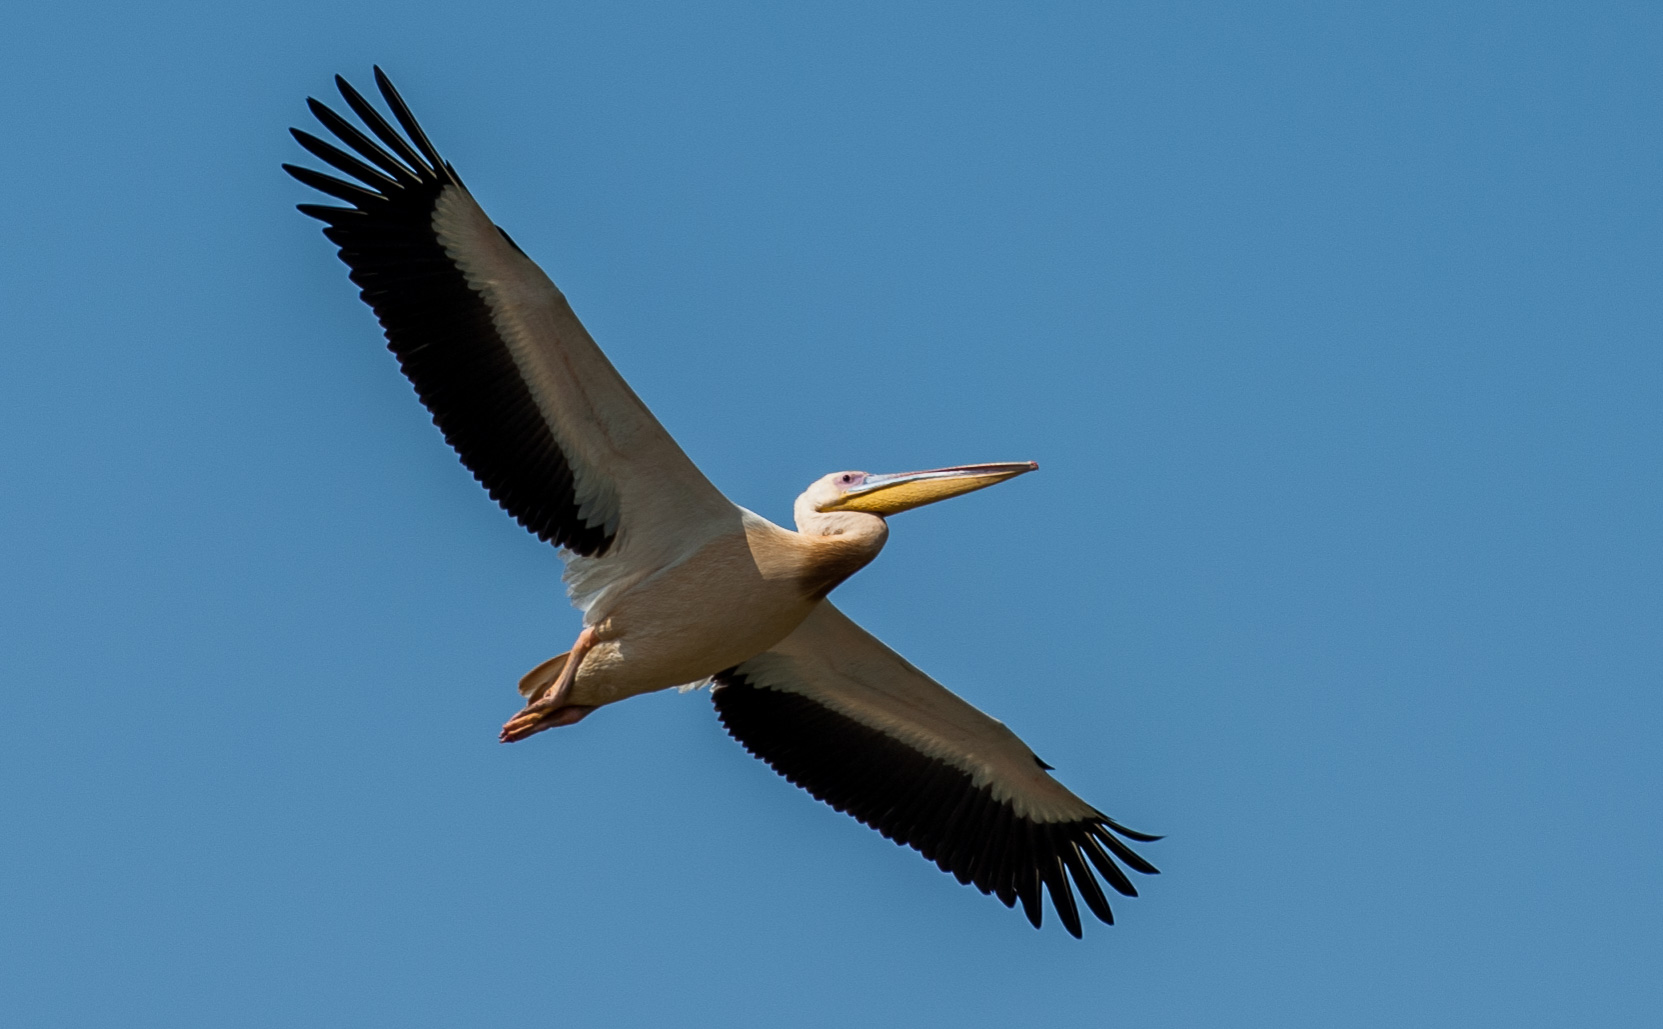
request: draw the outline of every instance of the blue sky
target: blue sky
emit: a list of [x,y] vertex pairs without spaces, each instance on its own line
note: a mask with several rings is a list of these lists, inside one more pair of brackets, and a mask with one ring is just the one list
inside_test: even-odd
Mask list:
[[[0,1010],[39,1026],[856,1025],[1643,1026],[1663,1004],[1656,912],[1663,908],[1663,470],[1663,15],[1652,5],[760,5],[424,4],[39,5],[10,12],[0,44],[9,203],[0,208],[4,375],[0,508]],[[1039,475],[895,519],[887,552],[837,594],[845,608],[916,663],[1020,732],[1074,790],[1128,825],[1169,836],[1145,851],[1165,872],[1077,943],[1051,920],[1043,931],[790,786],[724,736],[704,694],[644,696],[513,748],[494,742],[519,676],[576,634],[553,554],[499,512],[442,445],[279,163],[303,156],[286,134],[339,71],[364,84],[379,61],[490,212],[548,270],[639,393],[732,499],[778,520],[820,474],[1033,458]]]

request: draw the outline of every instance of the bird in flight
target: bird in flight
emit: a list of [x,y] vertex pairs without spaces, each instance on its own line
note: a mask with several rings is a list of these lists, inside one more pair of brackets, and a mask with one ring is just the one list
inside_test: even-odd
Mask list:
[[388,345],[446,440],[490,495],[525,528],[561,550],[569,593],[584,622],[571,648],[527,673],[519,685],[526,704],[500,731],[504,743],[577,722],[605,704],[679,685],[709,683],[717,715],[733,738],[791,782],[937,864],[1041,925],[1045,891],[1067,931],[1079,938],[1082,924],[1069,879],[1097,918],[1112,925],[1113,914],[1097,876],[1125,897],[1137,892],[1120,864],[1147,875],[1158,871],[1124,842],[1159,839],[1124,827],[1064,788],[1018,736],[927,676],[838,610],[827,594],[878,555],[887,540],[889,515],[994,485],[1037,468],[1032,462],[969,465],[892,474],[840,471],[816,480],[794,503],[795,532],[735,505],[708,481],[615,370],[552,282],[486,214],[426,136],[385,74],[376,67],[375,81],[398,129],[339,75],[335,84],[363,129],[314,98],[309,110],[341,146],[293,128],[298,144],[346,178],[285,164],[288,174],[346,206],[301,204],[299,211],[319,220],[384,329]]

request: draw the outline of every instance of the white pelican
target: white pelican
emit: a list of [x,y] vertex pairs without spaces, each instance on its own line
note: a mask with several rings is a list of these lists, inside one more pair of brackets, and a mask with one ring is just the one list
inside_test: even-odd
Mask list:
[[1157,871],[1122,841],[1158,839],[1123,827],[1064,788],[1019,737],[928,677],[836,609],[826,595],[876,556],[887,540],[889,515],[1001,482],[1038,467],[1031,462],[972,465],[898,474],[834,473],[815,482],[794,502],[795,532],[732,504],[704,477],[612,367],[551,281],[487,216],[428,139],[379,67],[375,80],[402,134],[340,76],[338,90],[375,139],[314,98],[309,109],[347,151],[300,130],[290,130],[304,149],[356,182],[285,164],[297,180],[349,205],[298,207],[320,221],[385,330],[388,345],[444,436],[493,498],[527,529],[561,549],[570,594],[584,621],[572,648],[528,673],[519,686],[527,704],[501,730],[505,743],[576,722],[600,706],[673,686],[709,682],[718,717],[736,740],[792,782],[1012,907],[1019,898],[1033,926],[1041,925],[1043,889],[1071,935],[1082,935],[1070,877],[1094,915],[1112,925],[1112,913],[1093,870],[1124,896],[1137,893],[1115,859],[1142,873]]

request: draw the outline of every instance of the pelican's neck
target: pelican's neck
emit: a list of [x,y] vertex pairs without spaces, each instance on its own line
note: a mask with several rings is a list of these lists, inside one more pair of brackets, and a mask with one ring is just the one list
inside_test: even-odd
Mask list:
[[803,496],[794,504],[794,518],[800,539],[806,546],[807,561],[803,577],[813,596],[823,597],[839,584],[874,559],[886,543],[889,530],[883,517],[863,512],[820,512]]

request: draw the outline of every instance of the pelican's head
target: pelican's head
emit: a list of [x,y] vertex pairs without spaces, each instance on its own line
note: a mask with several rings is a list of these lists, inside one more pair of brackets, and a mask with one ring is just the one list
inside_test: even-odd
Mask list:
[[816,481],[803,496],[814,511],[822,513],[857,512],[886,516],[984,488],[1036,469],[1037,462],[1024,462],[970,465],[890,474],[876,474],[854,471],[834,473]]
[[854,471],[834,473],[816,481],[795,501],[794,514],[799,533],[822,541],[814,547],[817,557],[802,574],[805,586],[811,595],[818,599],[876,557],[888,538],[887,516],[940,500],[977,490],[1038,468],[1035,462],[1011,463],[971,465],[892,474],[876,474]]

